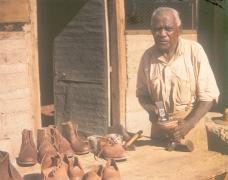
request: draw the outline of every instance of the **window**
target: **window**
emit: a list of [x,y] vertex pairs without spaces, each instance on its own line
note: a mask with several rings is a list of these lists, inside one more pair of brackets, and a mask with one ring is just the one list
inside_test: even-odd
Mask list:
[[126,31],[127,30],[145,30],[150,29],[150,22],[151,16],[154,10],[158,7],[162,6],[166,6],[171,7],[175,9],[179,12],[183,27],[184,30],[195,30],[197,26],[197,20],[196,22],[197,16],[197,0],[125,0]]

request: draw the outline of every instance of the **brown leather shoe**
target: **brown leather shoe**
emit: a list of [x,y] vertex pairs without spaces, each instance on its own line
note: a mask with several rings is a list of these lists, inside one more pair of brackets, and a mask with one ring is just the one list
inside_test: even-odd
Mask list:
[[52,125],[48,126],[48,128],[50,128],[51,135],[53,139],[53,144],[55,148],[56,148],[59,153],[68,154],[72,154],[73,152],[73,151],[70,144],[67,140],[67,139],[62,136],[62,135],[56,127]]
[[118,144],[114,142],[107,138],[100,138],[98,142],[98,157],[103,157],[105,159],[109,159],[122,160],[126,159],[126,152],[125,150],[121,144]]
[[103,173],[102,180],[118,180],[122,179],[120,177],[120,173],[115,161],[112,158],[111,160],[107,162],[106,166],[104,168]]
[[18,171],[14,168],[12,164],[10,163],[9,156],[8,152],[0,151],[0,179],[3,180],[22,180],[22,178]]
[[38,129],[37,132],[37,141],[38,157],[38,161],[40,164],[45,154],[48,153],[54,155],[58,154],[56,149],[53,145],[53,140],[51,136],[50,129],[48,128],[41,128],[43,129]]
[[103,166],[101,165],[97,166],[96,166],[89,171],[84,175],[83,180],[102,180],[103,170]]
[[19,155],[17,159],[17,161],[18,165],[23,166],[31,166],[35,164],[36,164],[37,160],[37,152],[35,144],[33,138],[33,134],[31,130],[24,129],[22,132],[22,142]]
[[78,126],[77,124],[73,124],[71,121],[67,121],[69,122],[62,123],[62,133],[65,138],[70,142],[71,146],[75,153],[79,155],[89,153],[90,149],[89,147],[89,143],[88,141],[84,141],[78,136],[77,131]]
[[40,146],[43,142],[45,140],[46,140],[51,143],[52,141],[51,134],[49,128],[44,127],[44,128],[37,129],[37,150],[38,150]]
[[68,175],[70,180],[82,180],[83,176],[84,176],[84,172],[80,163],[78,159],[75,155],[71,154],[73,155],[66,155],[64,156],[64,160],[68,166]]
[[41,164],[41,170],[42,180],[69,180],[67,173],[67,164],[63,161],[63,157],[59,154],[58,154],[54,156],[48,153],[43,157]]

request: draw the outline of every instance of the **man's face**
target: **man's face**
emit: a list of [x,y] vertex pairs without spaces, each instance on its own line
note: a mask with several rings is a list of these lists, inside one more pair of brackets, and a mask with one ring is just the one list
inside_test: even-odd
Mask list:
[[155,17],[153,23],[152,32],[155,42],[155,44],[161,52],[168,53],[175,48],[178,42],[178,38],[180,33],[180,27],[178,27],[174,16],[171,12],[164,12],[162,13],[161,13]]

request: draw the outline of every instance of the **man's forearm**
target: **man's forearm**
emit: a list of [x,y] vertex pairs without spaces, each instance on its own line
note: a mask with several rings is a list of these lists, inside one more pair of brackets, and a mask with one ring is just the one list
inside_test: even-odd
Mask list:
[[195,109],[193,109],[191,113],[185,119],[184,123],[179,124],[175,129],[173,133],[172,137],[174,141],[180,141],[181,138],[185,137],[192,128],[194,128],[194,127],[201,118],[210,110],[213,105],[213,101],[199,101]]
[[139,102],[144,109],[150,114],[151,113],[155,113],[156,111],[156,107],[154,103],[149,96],[139,96],[138,98]]
[[187,116],[186,121],[190,122],[192,124],[193,128],[201,118],[211,109],[213,105],[213,101],[199,101],[195,109],[193,109],[191,113]]

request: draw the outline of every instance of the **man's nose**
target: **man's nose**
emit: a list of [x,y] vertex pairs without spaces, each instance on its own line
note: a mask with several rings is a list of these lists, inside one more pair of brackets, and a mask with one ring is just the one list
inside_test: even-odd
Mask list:
[[159,36],[164,37],[162,36],[166,36],[166,32],[164,28],[162,28],[161,30],[160,28],[159,35]]

